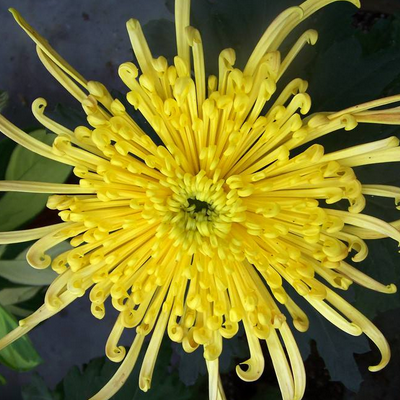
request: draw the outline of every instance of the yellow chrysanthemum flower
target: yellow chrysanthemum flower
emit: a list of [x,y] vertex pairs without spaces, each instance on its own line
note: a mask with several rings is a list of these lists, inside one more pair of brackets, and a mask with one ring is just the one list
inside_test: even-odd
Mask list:
[[[218,372],[218,360],[223,348],[223,339],[231,339],[243,323],[251,357],[235,370],[244,381],[258,380],[265,366],[259,341],[266,341],[284,400],[301,399],[305,389],[305,374],[302,359],[282,310],[286,308],[297,331],[307,331],[308,318],[282,286],[284,281],[334,325],[353,336],[365,333],[379,348],[382,359],[371,371],[382,369],[389,362],[390,350],[385,338],[371,322],[330,288],[345,289],[354,282],[379,292],[395,293],[395,285],[384,286],[359,271],[346,260],[354,249],[353,262],[361,262],[369,252],[364,240],[388,237],[400,242],[400,221],[388,223],[363,213],[365,194],[400,199],[400,187],[360,184],[352,167],[400,160],[399,139],[393,137],[326,154],[322,145],[313,144],[292,158],[292,150],[339,129],[352,130],[359,123],[400,124],[400,108],[373,110],[400,100],[400,95],[365,103],[337,112],[327,112],[301,117],[309,112],[312,101],[306,92],[307,82],[296,78],[283,89],[273,104],[268,103],[281,76],[305,44],[315,44],[318,34],[310,29],[301,36],[288,53],[282,56],[278,49],[285,38],[302,21],[333,0],[309,0],[280,14],[262,36],[243,70],[234,67],[235,50],[225,48],[219,56],[219,76],[206,76],[201,34],[189,24],[190,0],[175,0],[177,54],[171,66],[164,57],[153,58],[138,21],[131,19],[126,25],[141,72],[131,61],[119,66],[119,75],[128,88],[127,101],[142,113],[163,143],[158,146],[132,119],[121,102],[113,98],[101,83],[88,81],[63,60],[15,10],[10,10],[19,24],[36,44],[38,54],[45,67],[82,105],[91,128],[78,126],[73,132],[45,116],[46,100],[37,98],[32,107],[37,120],[58,136],[51,147],[35,140],[0,115],[0,130],[19,144],[43,156],[73,166],[80,185],[6,181],[0,182],[0,190],[53,194],[46,205],[58,211],[63,223],[36,229],[0,233],[0,243],[6,244],[40,239],[28,250],[27,261],[35,268],[53,268],[59,275],[46,291],[45,304],[0,341],[2,349],[89,291],[93,315],[101,320],[105,313],[104,303],[109,298],[119,314],[105,347],[109,359],[122,363],[113,378],[92,400],[109,399],[123,384],[134,366],[146,336],[152,332],[140,371],[139,386],[144,391],[150,389],[153,370],[164,333],[190,353],[202,346],[209,374],[209,399],[225,399]],[[45,251],[68,239],[74,248],[51,260]],[[136,336],[128,352],[118,344],[123,330],[136,327]],[[343,199],[349,203],[348,212],[331,206]],[[359,0],[346,0],[358,6]]]

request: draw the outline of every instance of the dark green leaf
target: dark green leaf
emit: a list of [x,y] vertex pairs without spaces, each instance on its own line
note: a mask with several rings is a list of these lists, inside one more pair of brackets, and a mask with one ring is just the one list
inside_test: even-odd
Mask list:
[[[116,395],[112,397],[112,400],[162,400],[170,398],[176,400],[197,400],[204,399],[207,395],[207,387],[203,380],[198,385],[188,388],[180,381],[178,373],[171,364],[171,359],[172,351],[170,342],[165,338],[158,355],[156,365],[151,384],[151,388],[149,392],[145,393],[140,390],[138,384],[138,379],[141,366],[143,360],[144,350],[139,358],[133,371],[122,388]],[[52,395],[62,400],[86,400],[99,391],[112,377],[120,365],[111,362],[103,356],[91,361],[81,369],[77,367],[73,367],[68,373],[62,382],[57,386],[56,391]]]
[[[0,362],[10,368],[20,371],[27,371],[39,365],[42,361],[28,337],[25,335],[4,349],[0,351]],[[7,312],[4,308],[0,306],[0,337],[5,336],[19,325],[13,316]]]
[[351,37],[335,43],[319,55],[313,66],[309,81],[310,83],[309,90],[314,106],[312,111],[328,111],[343,108],[380,97],[382,90],[399,76],[400,53],[393,49],[393,51],[383,50],[367,56],[362,56],[362,49],[358,39]]
[[[52,161],[23,148],[22,146],[17,146],[13,152],[7,168],[5,177],[9,180],[21,180],[51,182],[57,183],[65,181],[70,174],[71,168],[63,164]],[[0,208],[2,211],[0,215],[0,229],[4,231],[12,230],[20,226],[34,218],[45,206],[48,196],[47,194],[39,194],[8,192],[0,200]],[[38,130],[31,133],[32,136],[45,143],[51,144],[54,139],[54,134],[46,134],[46,130]]]
[[23,400],[53,400],[55,399],[50,391],[47,387],[42,377],[36,373],[32,375],[30,383],[22,386],[21,391],[22,396]]

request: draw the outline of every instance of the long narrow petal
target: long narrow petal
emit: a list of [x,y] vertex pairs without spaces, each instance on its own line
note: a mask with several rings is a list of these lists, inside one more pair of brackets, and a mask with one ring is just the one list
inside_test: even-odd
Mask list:
[[362,193],[367,195],[385,197],[390,198],[394,198],[396,203],[400,202],[400,188],[395,186],[385,185],[362,185]]
[[188,71],[190,69],[190,50],[189,45],[186,39],[186,29],[190,24],[190,0],[175,0],[175,16],[176,36],[177,48],[178,56],[184,60],[187,64]]
[[38,193],[70,194],[77,194],[94,193],[97,191],[93,188],[86,188],[76,184],[63,184],[43,182],[25,181],[0,181],[0,192],[6,191],[13,192]]
[[329,288],[327,295],[327,300],[334,306],[361,328],[364,333],[372,340],[381,352],[381,361],[377,365],[368,367],[370,371],[373,372],[379,371],[387,365],[390,359],[391,355],[389,344],[383,335],[374,324],[355,308]]
[[62,300],[62,306],[55,311],[49,310],[44,304],[36,311],[28,317],[23,320],[19,321],[20,326],[16,328],[5,336],[0,339],[0,350],[4,349],[4,348],[12,343],[27,333],[34,328],[40,323],[51,317],[73,302],[77,297],[68,292],[64,292],[60,297]]
[[286,348],[287,354],[288,354],[294,381],[294,400],[301,400],[304,394],[306,385],[306,375],[303,361],[299,350],[294,337],[287,323],[285,321],[279,329]]
[[216,360],[210,361],[206,360],[208,372],[209,380],[209,400],[216,400],[218,399],[218,395],[219,389],[218,391],[219,383],[219,368],[218,357]]
[[298,24],[323,7],[337,1],[347,1],[360,8],[360,0],[308,0],[297,7],[292,7],[282,12],[269,26],[261,38],[250,57],[244,70],[244,74],[252,75],[257,67],[264,54],[268,52],[277,50],[283,41]]
[[288,363],[286,355],[282,347],[282,345],[275,330],[276,329],[272,329],[266,341],[278,381],[279,386],[281,391],[283,400],[290,400],[294,399],[294,395],[295,391],[293,378],[291,370]]
[[137,334],[130,349],[127,354],[125,358],[118,369],[114,375],[104,387],[95,395],[88,400],[106,400],[110,399],[113,395],[117,393],[124,384],[131,373],[135,365],[143,343],[145,336]]
[[69,222],[64,222],[58,224],[37,228],[25,230],[6,232],[0,232],[0,244],[5,244],[20,243],[34,240],[39,239],[47,235],[64,228],[65,228],[72,224]]
[[383,293],[391,294],[396,293],[397,290],[396,285],[393,284],[385,285],[375,280],[347,263],[342,261],[339,266],[335,268],[338,271],[349,278],[353,281],[360,285],[372,290]]
[[48,71],[68,92],[81,103],[82,103],[87,96],[73,81],[68,75],[64,73],[62,69],[39,47],[41,46],[36,46],[37,53],[40,60],[45,67]]
[[16,21],[20,26],[28,35],[40,48],[55,64],[79,83],[86,88],[87,82],[72,66],[71,66],[50,46],[46,39],[45,39],[29,25],[25,19],[13,8],[8,9],[12,14]]
[[161,313],[159,317],[147,350],[143,360],[142,367],[140,371],[139,378],[139,385],[140,389],[146,392],[150,389],[152,377],[155,365],[156,360],[161,344],[165,331],[168,321],[170,312],[161,311]]
[[338,112],[332,113],[328,115],[328,119],[335,119],[347,114],[356,114],[379,107],[397,102],[400,102],[400,95],[391,96],[371,101],[354,106],[345,109]]
[[303,33],[299,38],[295,44],[291,49],[282,62],[280,66],[278,75],[277,80],[282,76],[289,66],[299,53],[306,44],[314,45],[317,41],[318,35],[317,31],[310,29]]
[[18,128],[4,117],[5,116],[0,115],[0,131],[5,135],[17,143],[31,151],[32,151],[42,156],[53,160],[59,162],[69,165],[76,165],[67,157],[61,157],[54,154],[51,147],[30,136]]
[[353,214],[348,212],[337,210],[327,209],[328,214],[340,217],[346,224],[352,225],[356,227],[363,228],[368,230],[375,231],[388,237],[390,237],[400,243],[400,233],[394,226],[379,219],[368,215],[360,214]]

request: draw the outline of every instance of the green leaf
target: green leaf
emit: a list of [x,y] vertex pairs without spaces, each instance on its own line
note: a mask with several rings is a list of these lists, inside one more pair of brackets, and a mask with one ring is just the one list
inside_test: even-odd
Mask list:
[[0,374],[0,385],[3,386],[8,382],[6,380],[5,377]]
[[[13,152],[5,174],[6,180],[21,180],[36,181],[60,183],[65,181],[70,173],[71,167],[45,158],[34,153],[26,149],[21,146],[17,146]],[[42,211],[45,206],[48,196],[47,194],[22,193],[10,192],[4,195],[0,200],[0,230],[5,231],[12,230],[31,220]],[[46,130],[38,130],[31,133],[32,136],[44,143],[51,144],[54,139],[54,134],[46,134]]]
[[[180,380],[176,369],[171,363],[172,350],[170,341],[165,337],[158,355],[149,393],[144,393],[139,389],[138,380],[140,370],[143,360],[144,348],[132,373],[127,379],[124,385],[118,393],[111,400],[164,400],[170,398],[176,400],[201,400],[207,397],[207,379],[201,379],[197,385],[187,388]],[[43,380],[36,375],[29,385],[22,388],[23,400],[42,400],[42,397],[28,397],[31,395],[35,396],[42,395],[44,400],[87,400],[100,390],[112,377],[120,365],[110,361],[105,357],[92,360],[81,369],[76,366],[71,369],[53,392],[48,390]]]
[[28,286],[24,286],[22,287],[5,288],[0,291],[0,303],[2,306],[6,306],[20,303],[28,300],[34,297],[42,288],[35,286],[32,287]]
[[28,384],[22,386],[21,391],[22,396],[23,400],[54,400],[54,397],[51,392],[47,387],[43,379],[39,374],[36,373],[32,375],[31,380]]
[[34,269],[28,264],[26,260],[0,260],[0,276],[7,279],[11,282],[18,284],[28,284],[34,286],[45,286],[50,285],[53,280],[58,276],[51,268],[47,268],[42,270]]
[[[13,260],[0,260],[0,277],[7,279],[11,282],[18,284],[25,284],[33,286],[46,286],[51,284],[58,275],[50,268],[39,270],[32,267],[27,263],[26,258],[27,249],[22,252]],[[66,251],[72,247],[68,242],[63,242],[47,251],[46,253],[52,258]]]
[[[8,312],[15,316],[19,319],[22,319],[27,317],[32,314],[32,310],[28,310],[18,306],[14,305],[8,305],[4,307]],[[31,298],[27,300],[31,300]]]
[[[4,349],[0,351],[0,362],[10,368],[20,371],[27,371],[39,365],[42,361],[26,334],[25,335]],[[14,317],[10,314],[0,305],[0,337],[2,337],[16,328],[18,324]]]
[[[380,51],[363,57],[361,45],[356,38],[351,37],[333,44],[322,54],[317,59],[310,74],[310,84],[309,91],[314,105],[313,110],[334,110],[368,101],[379,97],[383,89],[398,77],[399,71],[400,54],[397,49]],[[345,63],[347,73],[337,74]]]
[[8,93],[4,91],[0,90],[0,111],[1,113],[6,106],[7,106],[9,98]]

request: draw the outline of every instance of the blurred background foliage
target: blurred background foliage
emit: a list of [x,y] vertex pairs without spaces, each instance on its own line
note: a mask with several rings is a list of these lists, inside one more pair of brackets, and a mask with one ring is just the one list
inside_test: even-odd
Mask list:
[[[303,50],[279,84],[278,93],[291,79],[299,77],[307,80],[313,104],[312,112],[338,110],[359,103],[400,92],[400,4],[394,0],[364,0],[362,10],[357,10],[347,3],[336,3],[317,13],[295,30],[281,48],[284,54],[299,35],[308,28],[318,29],[319,39],[316,45]],[[399,398],[400,340],[400,298],[398,294],[386,295],[355,287],[344,293],[345,297],[377,324],[392,345],[393,359],[387,368],[374,374],[368,372],[367,366],[375,362],[379,354],[364,337],[354,338],[343,333],[326,321],[295,294],[294,298],[310,317],[310,330],[302,335],[294,332],[305,362],[307,373],[307,389],[304,399],[359,400],[394,400]],[[33,343],[26,336],[0,353],[0,383],[6,400],[86,400],[106,383],[119,366],[102,357],[92,358],[93,354],[102,355],[103,348],[79,348],[79,337],[85,333],[93,347],[99,344],[97,327],[92,331],[94,320],[89,313],[71,320],[80,358],[85,363],[74,366],[65,362],[71,359],[67,336],[61,327],[63,317],[71,318],[75,309],[71,308],[52,324],[48,321],[36,329],[40,334],[32,333]],[[201,31],[205,49],[207,73],[217,73],[219,51],[227,47],[235,48],[237,55],[237,67],[242,67],[266,27],[280,11],[299,2],[291,0],[192,0],[192,25]],[[150,393],[145,394],[138,389],[138,375],[140,368],[136,368],[114,400],[162,399],[170,397],[176,400],[203,399],[207,397],[207,380],[205,367],[200,350],[189,355],[166,338],[161,348]],[[52,270],[37,271],[26,265],[25,256],[29,242],[20,245],[0,246],[0,337],[18,325],[16,320],[26,316],[41,305],[46,288],[54,278]],[[265,347],[266,367],[262,377],[258,382],[247,383],[240,381],[235,374],[234,365],[248,358],[248,349],[242,331],[235,338],[225,342],[221,363],[222,378],[228,399],[277,400],[281,398],[273,368]],[[69,168],[31,153],[3,137],[0,143],[0,179],[64,182],[73,179]],[[0,195],[0,231],[40,226],[57,221],[57,215],[45,209],[46,195],[8,193]],[[153,11],[142,10],[146,21],[144,31],[154,56],[164,55],[171,61],[176,53],[173,18],[173,0],[153,0]],[[383,282],[400,284],[399,256],[396,244],[387,239],[370,243],[370,256],[358,266],[366,273]],[[397,126],[359,126],[352,132],[336,132],[320,142],[329,151],[394,135],[400,136]],[[82,24],[92,20],[94,28],[109,33],[111,43],[117,32],[97,22],[107,20],[100,5],[104,0],[95,3],[84,1],[80,8],[82,18],[77,21],[64,21],[67,37],[77,34]],[[19,115],[26,113],[28,92],[20,89],[31,77],[19,75],[18,94],[9,89],[0,91],[0,109],[21,127]],[[400,185],[399,168],[396,164],[357,168],[358,176],[362,182]],[[86,123],[83,114],[67,101],[60,101],[51,112],[53,118],[70,127]],[[98,61],[97,57],[85,57],[85,46],[91,46],[97,34],[94,30],[91,37],[79,47],[81,65],[75,65],[78,69],[89,70],[91,64],[107,65],[115,76],[118,63],[133,57]],[[400,218],[391,200],[369,198],[366,213],[391,221]],[[39,13],[43,4],[19,1],[21,11],[43,34],[53,22],[49,18],[41,28],[29,14]],[[50,144],[54,137],[31,119],[21,116],[28,134]],[[118,22],[122,26],[145,1],[123,2],[126,17]],[[112,325],[115,314],[111,311],[106,316],[105,331]],[[10,18],[4,12],[9,5],[0,0],[0,18]],[[62,243],[50,252],[54,255],[66,250],[68,243]],[[1,73],[0,88],[14,87]],[[119,97],[123,91],[122,86],[110,87],[105,77],[104,82]],[[59,335],[59,340],[51,341],[49,335]],[[157,7],[162,18],[154,19],[152,13],[157,15]],[[57,353],[48,343],[59,346]],[[49,82],[40,78],[40,86]],[[140,124],[146,129],[146,122],[141,119]],[[59,25],[63,15],[56,17]],[[20,35],[17,28],[11,34]],[[85,308],[88,300],[82,299]],[[27,39],[23,45],[31,45]]]

